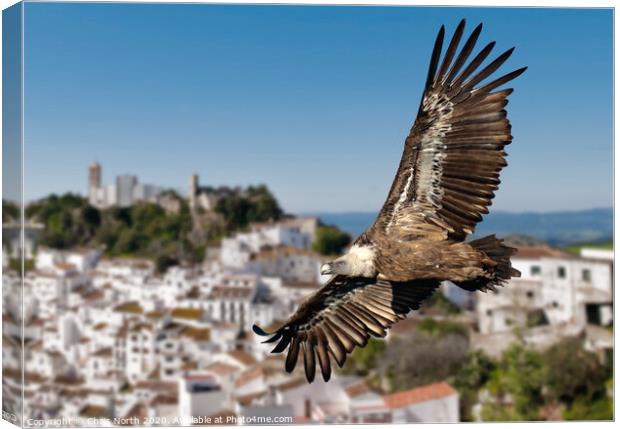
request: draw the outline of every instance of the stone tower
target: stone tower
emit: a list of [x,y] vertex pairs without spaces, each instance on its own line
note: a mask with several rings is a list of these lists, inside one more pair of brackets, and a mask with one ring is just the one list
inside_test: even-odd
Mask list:
[[101,186],[101,168],[100,164],[96,160],[89,165],[88,172],[88,191],[89,203],[94,206],[97,206],[98,200],[97,196],[98,190]]
[[196,206],[196,201],[198,192],[199,182],[199,178],[197,174],[193,174],[190,176],[189,191],[189,204],[192,209]]

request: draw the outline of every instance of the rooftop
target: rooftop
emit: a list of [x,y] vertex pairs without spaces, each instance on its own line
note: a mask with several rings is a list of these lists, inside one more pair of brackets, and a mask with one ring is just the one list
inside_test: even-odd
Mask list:
[[215,362],[205,367],[205,371],[211,372],[218,375],[226,375],[234,373],[238,371],[237,367],[221,362]]
[[346,395],[352,398],[362,395],[371,391],[370,387],[363,381],[359,381],[361,382],[355,383],[345,388]]
[[245,365],[253,365],[257,363],[256,359],[254,357],[247,353],[243,351],[239,350],[234,350],[229,352],[228,351],[228,355],[232,357],[234,359]]
[[135,314],[139,314],[143,313],[143,309],[138,302],[128,302],[115,307],[114,310],[115,312],[130,313]]
[[181,330],[181,335],[191,338],[196,341],[209,341],[210,337],[210,330],[207,328],[202,328],[186,327]]
[[386,395],[383,398],[387,406],[392,409],[405,407],[414,404],[440,399],[457,394],[457,392],[447,382],[439,382],[405,391],[395,393]]
[[87,404],[85,407],[80,410],[80,416],[85,417],[106,417],[107,415],[107,411],[104,407],[96,405],[91,404]]
[[203,310],[198,308],[188,308],[176,307],[171,312],[171,317],[175,318],[194,320],[202,319],[201,318],[203,314]]
[[545,245],[541,245],[537,246],[529,246],[517,247],[517,251],[514,256],[515,258],[530,259],[539,259],[544,257],[557,258],[574,258],[574,256],[566,252],[556,249],[550,247]]

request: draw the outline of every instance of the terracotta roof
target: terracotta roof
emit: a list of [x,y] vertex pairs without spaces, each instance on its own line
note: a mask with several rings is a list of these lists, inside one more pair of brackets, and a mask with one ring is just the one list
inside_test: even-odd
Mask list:
[[175,308],[171,311],[171,316],[175,318],[186,319],[196,320],[201,318],[203,314],[203,310],[194,308],[183,308],[179,307]]
[[165,312],[162,310],[152,310],[154,311],[147,312],[145,315],[146,317],[151,318],[160,318],[165,315]]
[[515,258],[532,259],[539,259],[543,257],[568,258],[574,258],[574,256],[570,254],[557,249],[552,248],[548,246],[540,245],[542,246],[529,246],[517,247],[517,252],[514,256]]
[[243,351],[238,350],[235,350],[228,352],[228,355],[245,365],[253,365],[257,363],[256,359],[254,357]]
[[176,396],[178,391],[178,383],[173,381],[147,380],[138,381],[134,386],[134,389],[141,389],[155,391],[162,391],[168,394]]
[[88,403],[85,407],[80,410],[79,415],[85,417],[106,417],[107,415],[107,411],[105,407],[89,404]]
[[458,394],[447,382],[439,382],[405,391],[384,395],[383,398],[388,408],[392,409],[405,407],[414,404],[443,398]]
[[176,396],[172,396],[167,394],[158,394],[150,401],[150,405],[152,406],[163,405],[171,405],[178,404],[178,400]]
[[89,301],[93,301],[102,299],[106,296],[105,295],[102,290],[91,290],[87,291],[83,291],[81,294],[82,299]]
[[198,366],[197,362],[193,361],[187,361],[189,362],[185,362],[181,367],[181,370],[188,371],[192,370],[196,370],[198,367]]
[[60,262],[56,262],[54,265],[58,268],[64,270],[72,270],[76,269],[76,265],[72,263]]
[[[212,423],[206,423],[201,426],[212,425],[231,425],[235,424],[233,419],[230,421],[226,418],[231,417],[236,417],[237,414],[230,410],[220,410],[213,414],[207,416]],[[218,423],[214,423],[216,419],[219,419]],[[202,424],[194,424],[196,425],[200,425]]]
[[186,327],[181,330],[180,334],[184,336],[189,337],[196,341],[210,341],[210,330],[207,328],[202,328]]
[[112,349],[111,347],[108,347],[100,349],[93,354],[93,356],[100,357],[112,357],[113,353]]
[[[6,367],[8,368],[3,368],[2,373],[3,377],[5,377],[21,381],[22,379],[22,374],[21,370],[16,369]],[[43,382],[47,380],[43,375],[33,372],[25,372],[24,375],[25,380],[35,383],[39,383]]]
[[135,314],[139,314],[143,313],[143,308],[136,302],[128,302],[115,307],[114,310],[116,312],[131,313]]
[[351,398],[353,398],[362,395],[371,391],[369,386],[363,381],[362,381],[355,383],[345,388],[345,391],[347,395]]
[[[138,402],[129,410],[125,416],[125,419],[128,419],[132,417],[136,417],[141,420],[139,421],[144,421],[145,418],[148,417],[148,410],[147,406],[143,403],[142,402]],[[130,425],[130,424],[129,420],[125,425]]]
[[205,370],[213,373],[219,375],[226,375],[240,371],[237,367],[221,362],[216,362],[206,366]]
[[66,375],[59,375],[54,379],[54,383],[60,384],[67,385],[75,386],[84,384],[84,379],[80,378],[76,378]]
[[101,322],[93,326],[93,330],[101,330],[107,327],[107,323],[103,322]]
[[153,326],[151,324],[147,323],[139,322],[141,323],[137,323],[131,327],[131,331],[133,332],[137,332],[141,330],[146,330],[151,331],[153,330]]
[[254,380],[263,376],[263,371],[261,367],[255,366],[241,373],[235,382],[235,386],[238,387],[246,384]]

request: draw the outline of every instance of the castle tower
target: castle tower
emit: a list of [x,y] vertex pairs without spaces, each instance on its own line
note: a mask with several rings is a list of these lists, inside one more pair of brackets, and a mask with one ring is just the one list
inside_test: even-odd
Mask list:
[[98,190],[101,186],[101,168],[100,164],[96,160],[89,165],[88,172],[88,193],[89,203],[94,206],[98,206],[98,197],[97,199]]
[[97,188],[101,187],[101,165],[95,161],[90,164],[89,169],[89,189],[93,188]]
[[190,176],[189,191],[189,204],[192,209],[196,206],[196,200],[198,191],[199,183],[199,178],[197,174],[193,174]]

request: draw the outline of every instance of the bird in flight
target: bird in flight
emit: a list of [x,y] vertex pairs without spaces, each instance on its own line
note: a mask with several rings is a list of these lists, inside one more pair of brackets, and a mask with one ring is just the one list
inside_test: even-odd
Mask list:
[[458,51],[465,27],[464,19],[457,27],[441,60],[445,28],[440,29],[433,48],[424,91],[416,119],[405,142],[401,161],[387,198],[373,225],[358,237],[345,255],[322,265],[320,273],[333,275],[327,284],[306,299],[282,327],[269,334],[255,324],[252,328],[257,335],[270,336],[265,343],[277,343],[272,353],[288,351],[284,364],[287,372],[293,371],[301,354],[308,383],[314,381],[317,364],[325,381],[330,379],[333,360],[340,368],[355,347],[364,347],[371,336],[384,337],[388,329],[431,296],[442,280],[448,280],[469,291],[490,290],[521,274],[511,266],[510,257],[515,251],[493,235],[471,241],[464,241],[487,212],[499,184],[499,173],[506,164],[504,147],[512,141],[511,128],[505,108],[513,89],[496,89],[522,74],[524,67],[485,82],[511,55],[514,48],[507,50],[481,69],[481,65],[489,56],[496,42],[488,43],[472,60],[468,62],[482,29],[482,24],[478,25]]

